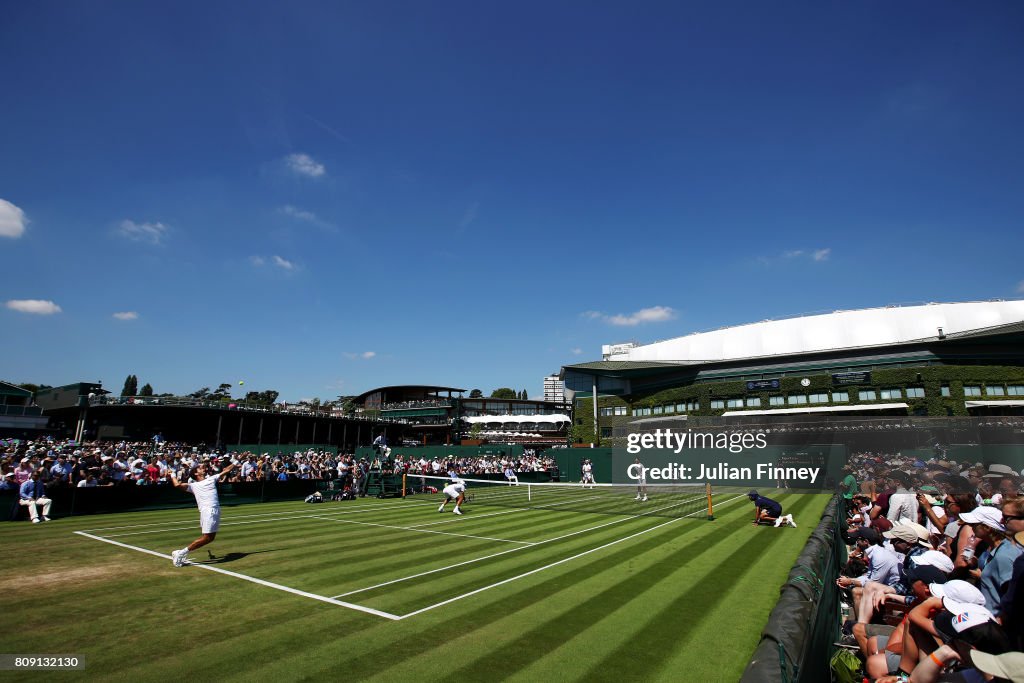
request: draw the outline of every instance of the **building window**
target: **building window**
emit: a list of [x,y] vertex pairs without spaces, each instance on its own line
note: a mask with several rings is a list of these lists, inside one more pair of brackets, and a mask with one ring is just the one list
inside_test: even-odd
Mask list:
[[1008,395],[1015,396],[1024,396],[1024,385],[1009,385],[1007,388]]
[[687,403],[687,411],[692,412],[699,411],[700,407],[700,403],[697,401]]
[[874,390],[860,390],[858,396],[860,401],[872,401],[877,400],[876,393]]
[[724,409],[725,404],[723,400],[711,400],[711,409],[713,410],[720,409]]
[[785,398],[782,396],[769,396],[769,406],[781,406],[785,405]]
[[790,395],[787,400],[789,405],[803,405],[807,403],[807,395]]
[[924,389],[921,387],[908,387],[906,390],[906,398],[922,398],[925,396]]
[[661,406],[657,406],[653,407],[653,414],[663,414],[663,407]]
[[613,429],[609,427],[602,427],[600,430],[600,434],[601,438],[611,438]]
[[743,399],[729,399],[727,402],[727,408],[742,408],[744,404]]
[[1005,396],[1006,394],[1004,388],[1001,386],[993,386],[989,385],[985,388],[987,396]]
[[614,415],[619,416],[623,416],[627,415],[627,408],[624,406],[619,406],[615,408]]
[[676,408],[672,405],[667,405],[665,406],[664,407],[664,412],[667,413],[674,413]]
[[844,391],[836,391],[832,393],[832,402],[849,402],[849,396],[848,392]]
[[972,385],[971,386],[965,385],[963,388],[965,396],[981,396],[981,387]]
[[684,403],[678,403],[680,404],[676,404],[676,410],[679,412],[686,412],[688,409],[688,404]]
[[599,408],[599,416],[613,416],[615,413],[615,408],[609,407],[607,408]]
[[746,406],[749,408],[755,408],[761,406],[761,399],[758,397],[754,397],[746,399]]
[[897,388],[889,388],[887,389],[882,389],[880,392],[880,398],[883,400],[899,399],[902,398],[902,391]]
[[809,395],[808,400],[811,403],[826,403],[830,400],[827,393],[817,393]]
[[951,395],[950,392],[950,387],[947,385],[942,385],[940,391],[941,396],[944,397],[948,397]]

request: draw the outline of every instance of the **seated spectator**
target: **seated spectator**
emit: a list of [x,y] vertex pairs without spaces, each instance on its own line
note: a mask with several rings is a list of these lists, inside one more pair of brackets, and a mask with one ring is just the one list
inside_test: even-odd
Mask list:
[[[30,478],[19,487],[19,504],[28,508],[29,513],[32,523],[36,524],[42,521],[50,521],[49,513],[52,501],[46,497],[41,479],[41,471],[34,471]],[[40,518],[38,507],[42,505],[42,517]]]
[[1002,522],[1002,511],[996,508],[981,506],[972,512],[961,515],[961,520],[971,525],[976,536],[989,547],[978,558],[978,567],[980,571],[980,588],[986,599],[986,606],[990,612],[998,612],[1001,600],[1013,575],[1013,564],[1022,553],[1021,548],[1006,540],[1006,528]]

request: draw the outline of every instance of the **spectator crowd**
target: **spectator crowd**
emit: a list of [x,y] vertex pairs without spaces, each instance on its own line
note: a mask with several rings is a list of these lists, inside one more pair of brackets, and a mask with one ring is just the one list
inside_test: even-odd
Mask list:
[[908,680],[917,683],[1024,679],[1024,591],[1017,590],[1024,570],[1024,500],[1021,474],[1006,464],[903,457],[899,454],[861,453],[850,458],[841,487],[849,512],[844,535],[850,558],[837,582],[850,618],[845,624],[843,645],[858,654],[867,680],[889,683]]

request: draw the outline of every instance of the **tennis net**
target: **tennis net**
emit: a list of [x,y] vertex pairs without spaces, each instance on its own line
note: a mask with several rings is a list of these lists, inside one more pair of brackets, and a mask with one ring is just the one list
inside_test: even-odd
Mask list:
[[[642,491],[636,485],[599,483],[591,484],[546,482],[536,483],[511,483],[506,481],[460,478],[465,484],[465,503],[470,504],[537,509],[561,510],[608,514],[706,518],[713,519],[714,493],[710,484],[647,484]],[[444,488],[454,481],[450,478],[411,473],[405,475],[403,483],[404,496],[441,494]]]

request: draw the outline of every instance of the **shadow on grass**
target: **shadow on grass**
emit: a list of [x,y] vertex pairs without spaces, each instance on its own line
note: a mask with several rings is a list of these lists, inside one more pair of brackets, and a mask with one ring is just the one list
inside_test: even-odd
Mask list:
[[232,552],[219,556],[210,551],[206,551],[210,559],[195,562],[193,563],[206,565],[215,564],[230,563],[244,558],[250,555],[270,552],[274,552],[278,549],[269,549],[260,551],[248,552]]

